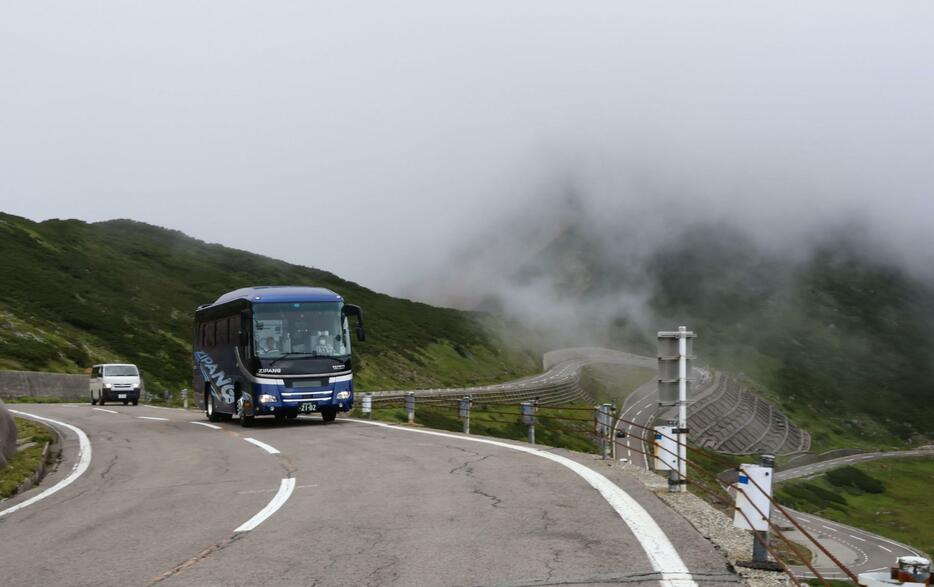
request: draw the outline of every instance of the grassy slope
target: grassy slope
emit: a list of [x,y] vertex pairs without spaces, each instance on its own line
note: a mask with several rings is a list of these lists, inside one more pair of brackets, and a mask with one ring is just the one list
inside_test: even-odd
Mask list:
[[194,308],[232,289],[250,285],[273,284],[312,285],[330,288],[364,309],[369,335],[367,342],[353,346],[360,389],[454,385],[506,380],[539,370],[539,357],[508,350],[488,317],[435,307],[380,294],[321,270],[296,265],[193,239],[179,232],[127,220],[89,224],[75,220],[36,222],[0,213],[0,271],[5,281],[0,291],[0,368],[78,372],[97,361],[127,360],[139,364],[151,388],[178,388],[191,384],[190,331]]
[[[930,523],[934,518],[934,500],[929,499],[931,488],[934,483],[934,459],[915,459],[893,460],[887,459],[857,465],[853,467],[884,483],[884,491],[880,493],[868,493],[849,486],[836,486],[824,475],[811,480],[794,481],[781,485],[777,495],[781,502],[802,511],[814,513],[836,521],[857,527],[906,543],[929,553],[934,552],[934,526]],[[843,498],[844,503],[821,499],[819,494],[815,496],[814,487],[831,492]]]

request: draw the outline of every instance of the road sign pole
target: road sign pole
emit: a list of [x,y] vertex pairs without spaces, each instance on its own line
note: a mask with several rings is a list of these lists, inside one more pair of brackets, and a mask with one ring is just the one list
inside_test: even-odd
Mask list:
[[679,428],[679,446],[678,455],[679,491],[683,492],[687,490],[686,484],[687,476],[686,448],[687,438],[687,382],[688,378],[687,359],[687,330],[685,326],[679,326],[679,420],[678,424]]

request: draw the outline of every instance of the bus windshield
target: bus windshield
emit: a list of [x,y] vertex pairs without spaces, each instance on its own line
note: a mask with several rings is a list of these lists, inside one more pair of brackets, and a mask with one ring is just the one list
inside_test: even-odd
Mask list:
[[274,359],[287,356],[292,358],[311,357],[331,357],[343,360],[351,354],[348,321],[341,313],[341,302],[309,302],[307,303],[269,303],[255,304],[253,308],[254,349],[257,357],[267,359]]

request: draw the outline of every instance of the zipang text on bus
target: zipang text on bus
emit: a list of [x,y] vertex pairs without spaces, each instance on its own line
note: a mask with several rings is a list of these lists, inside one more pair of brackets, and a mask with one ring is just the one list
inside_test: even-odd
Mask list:
[[256,416],[271,416],[279,420],[296,417],[302,413],[320,413],[325,422],[333,421],[338,413],[351,410],[353,405],[353,385],[349,318],[354,316],[356,337],[361,341],[365,340],[362,312],[358,306],[346,304],[341,296],[327,289],[295,286],[258,286],[235,290],[219,297],[214,303],[202,305],[196,310],[193,333],[193,388],[209,420],[214,422],[237,417],[243,426],[251,426]]

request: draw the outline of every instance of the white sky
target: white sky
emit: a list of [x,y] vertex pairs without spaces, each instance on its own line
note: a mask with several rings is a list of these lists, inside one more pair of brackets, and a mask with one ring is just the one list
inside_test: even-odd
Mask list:
[[768,237],[785,238],[803,224],[825,221],[848,210],[863,211],[904,249],[930,250],[934,199],[934,3],[928,1],[734,2],[654,3],[620,1],[402,2],[27,2],[0,0],[0,210],[37,219],[75,217],[92,221],[123,216],[181,230],[192,236],[326,269],[379,290],[402,292],[409,277],[441,262],[465,242],[526,206],[549,206],[547,186],[573,177],[613,215],[660,197],[697,215],[735,218]]

